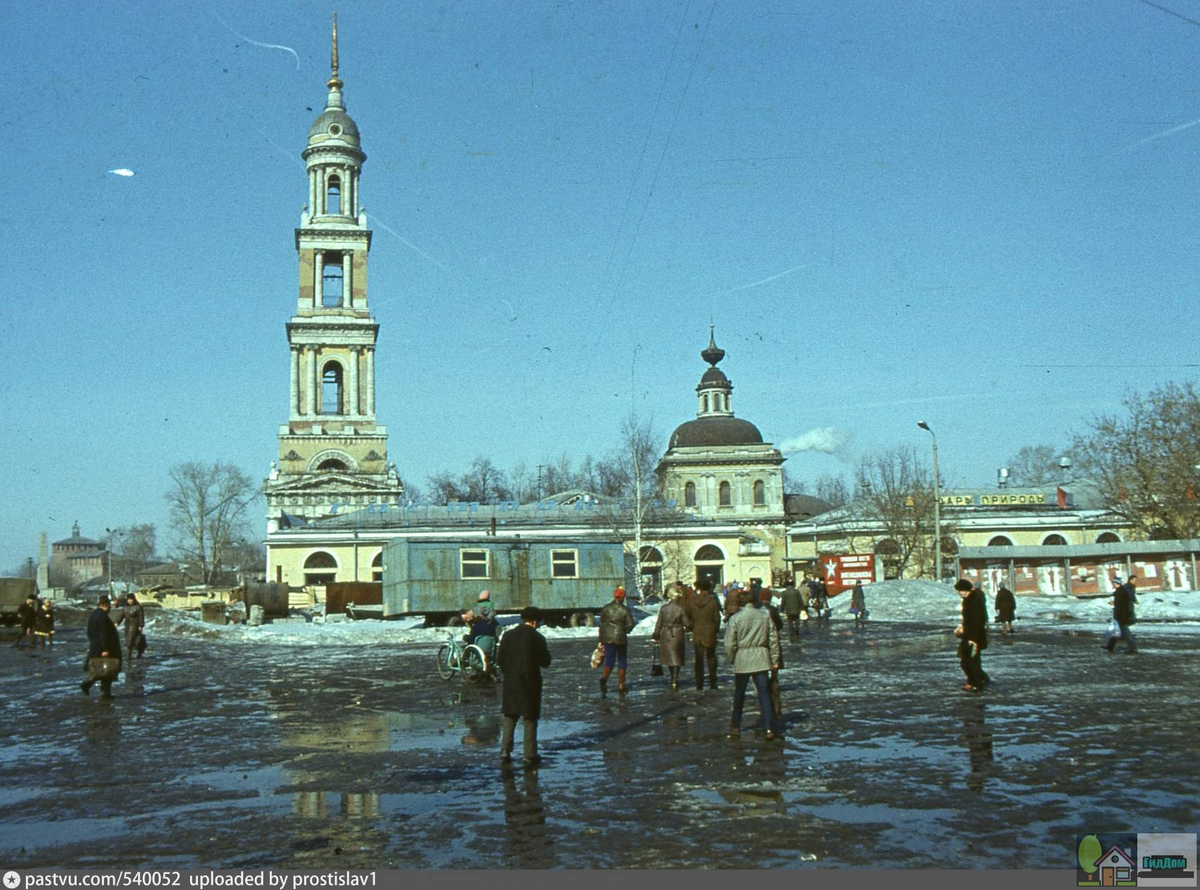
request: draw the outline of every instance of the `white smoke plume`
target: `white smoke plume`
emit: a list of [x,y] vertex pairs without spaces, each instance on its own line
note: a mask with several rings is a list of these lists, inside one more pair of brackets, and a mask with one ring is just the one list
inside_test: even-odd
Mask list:
[[837,454],[843,451],[848,445],[853,437],[853,433],[834,427],[824,427],[814,429],[787,440],[778,446],[781,451],[787,453],[808,452],[812,451],[829,454]]

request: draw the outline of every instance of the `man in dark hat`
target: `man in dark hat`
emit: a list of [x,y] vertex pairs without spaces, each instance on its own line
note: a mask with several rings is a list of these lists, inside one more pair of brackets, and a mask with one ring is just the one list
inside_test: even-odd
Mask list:
[[501,745],[502,762],[511,761],[517,719],[524,719],[523,740],[523,763],[526,768],[534,768],[541,760],[537,753],[537,723],[540,717],[542,685],[541,669],[550,666],[551,656],[545,639],[536,629],[542,613],[531,605],[520,612],[521,624],[504,634],[501,639],[498,660],[503,676],[502,702],[503,726]]
[[[109,615],[110,603],[108,595],[101,595],[98,599],[96,609],[89,615],[87,629],[89,648],[84,664],[84,670],[88,671],[88,660],[95,658],[116,658],[119,662],[121,658],[121,641],[118,632]],[[102,698],[112,698],[111,688],[113,679],[101,679]],[[81,684],[81,689],[85,695],[89,695],[91,686],[96,682],[90,677]]]
[[962,622],[955,630],[955,636],[959,638],[958,651],[961,667],[968,680],[962,688],[966,691],[981,691],[990,679],[982,667],[981,654],[987,647],[987,611],[983,592],[967,579],[963,578],[954,584],[962,599]]
[[1136,601],[1136,594],[1134,584],[1135,578],[1132,574],[1127,582],[1118,586],[1114,592],[1113,605],[1113,619],[1118,623],[1119,635],[1111,636],[1104,647],[1109,653],[1113,652],[1119,639],[1126,641],[1125,654],[1131,654],[1137,651],[1133,636],[1130,630],[1130,625],[1134,623],[1134,605]]
[[32,648],[34,644],[34,630],[38,608],[35,594],[30,593],[25,600],[18,608],[17,612],[21,627],[21,634],[14,645],[19,645],[23,640]]

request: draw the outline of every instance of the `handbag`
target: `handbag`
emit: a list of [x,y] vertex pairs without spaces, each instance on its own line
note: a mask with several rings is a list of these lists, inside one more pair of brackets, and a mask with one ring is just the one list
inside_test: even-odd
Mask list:
[[596,648],[590,657],[590,665],[593,670],[599,667],[603,662],[605,655],[605,648],[603,643],[599,642]]
[[657,642],[652,642],[652,656],[653,658],[651,672],[651,676],[663,676],[663,671],[659,656],[659,647]]
[[87,668],[89,680],[96,681],[104,681],[117,679],[121,664],[120,659],[113,657],[94,657],[87,660]]
[[145,633],[143,632],[139,634],[136,646],[136,651],[139,656],[143,655],[147,647],[147,639]]

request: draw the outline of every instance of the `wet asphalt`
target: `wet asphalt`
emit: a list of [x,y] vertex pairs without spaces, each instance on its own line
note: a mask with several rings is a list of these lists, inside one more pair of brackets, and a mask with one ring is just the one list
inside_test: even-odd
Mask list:
[[66,627],[50,651],[0,650],[0,867],[481,868],[808,868],[812,867],[1071,868],[1076,834],[1100,831],[1197,831],[1197,693],[1200,670],[1195,632],[1139,624],[1141,652],[1132,656],[1102,653],[1097,629],[1026,627],[1007,640],[994,633],[983,663],[995,682],[982,694],[965,693],[948,627],[837,622],[829,627],[806,627],[799,642],[786,642],[782,688],[787,738],[765,741],[751,696],[740,738],[727,737],[733,683],[722,663],[720,690],[672,692],[649,672],[649,641],[633,641],[630,693],[600,700],[586,640],[552,640],[540,737],[544,761],[535,772],[500,767],[499,688],[438,679],[431,646],[308,647],[258,646],[155,635],[145,660],[131,664],[108,702],[80,694],[83,631]]

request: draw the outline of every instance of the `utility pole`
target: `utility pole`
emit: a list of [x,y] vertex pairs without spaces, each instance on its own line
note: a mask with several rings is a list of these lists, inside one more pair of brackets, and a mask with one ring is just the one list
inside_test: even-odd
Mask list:
[[919,427],[929,432],[932,438],[932,466],[935,498],[934,505],[934,528],[935,566],[936,579],[938,583],[942,582],[941,528],[940,521],[940,483],[938,467],[936,436],[934,432],[924,420],[918,422]]

